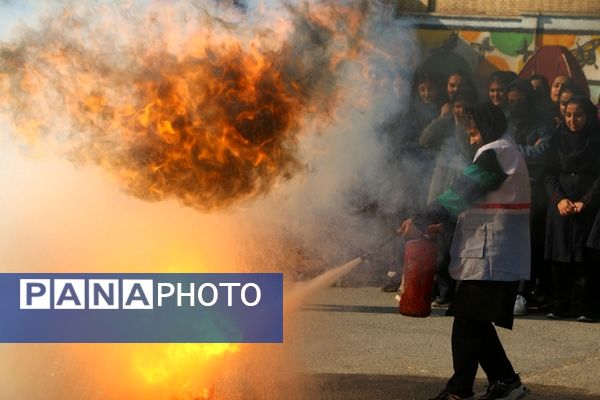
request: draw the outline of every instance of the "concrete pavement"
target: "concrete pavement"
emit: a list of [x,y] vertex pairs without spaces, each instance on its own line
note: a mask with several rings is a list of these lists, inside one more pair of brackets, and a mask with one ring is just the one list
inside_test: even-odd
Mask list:
[[[383,400],[425,399],[438,395],[452,371],[450,341],[452,318],[443,316],[443,310],[434,310],[432,316],[422,319],[405,317],[398,314],[393,294],[383,293],[372,287],[354,288],[331,287],[321,292],[299,314],[301,323],[294,326],[294,338],[302,338],[301,369],[314,383],[313,399],[324,400],[376,399]],[[517,317],[513,331],[498,329],[508,355],[523,381],[533,392],[527,399],[564,399],[583,400],[600,399],[600,323],[585,324],[571,320],[551,321],[540,315]],[[485,390],[485,377],[481,370],[474,390],[480,392]]]

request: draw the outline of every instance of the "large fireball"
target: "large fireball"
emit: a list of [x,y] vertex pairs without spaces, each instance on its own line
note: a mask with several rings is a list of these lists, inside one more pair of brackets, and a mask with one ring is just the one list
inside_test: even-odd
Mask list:
[[[340,64],[355,51],[357,34],[364,10],[339,7],[335,9],[321,7],[290,10],[288,17],[267,28],[250,30],[235,26],[210,15],[207,10],[183,11],[168,2],[158,2],[146,10],[144,17],[135,18],[126,16],[140,10],[117,9],[118,14],[107,6],[87,9],[72,5],[44,23],[39,30],[26,30],[18,41],[0,44],[0,108],[9,113],[18,132],[31,144],[50,144],[76,162],[98,164],[111,173],[129,193],[146,200],[174,198],[203,211],[225,208],[239,201],[265,193],[280,180],[289,178],[304,167],[296,152],[298,134],[307,116],[326,118],[336,100],[335,77]],[[181,27],[177,22],[181,17],[186,23]]]

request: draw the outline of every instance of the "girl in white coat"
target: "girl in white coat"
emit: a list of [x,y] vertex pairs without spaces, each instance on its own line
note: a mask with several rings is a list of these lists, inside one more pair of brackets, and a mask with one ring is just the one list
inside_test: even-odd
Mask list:
[[453,303],[447,314],[455,316],[452,334],[452,350],[454,373],[443,392],[432,400],[456,400],[473,398],[473,386],[478,367],[482,367],[489,381],[488,389],[482,399],[516,399],[524,397],[529,391],[521,382],[508,359],[493,324],[512,330],[514,307],[519,281],[528,279],[530,270],[529,217],[530,197],[529,178],[525,161],[511,138],[505,135],[507,124],[504,114],[497,106],[483,102],[465,110],[466,125],[471,144],[478,148],[473,161],[453,183],[451,188],[430,204],[424,214],[403,222],[399,232],[409,235],[419,234],[419,226],[431,232],[444,225],[450,226],[457,221],[451,251],[450,274],[458,283]]

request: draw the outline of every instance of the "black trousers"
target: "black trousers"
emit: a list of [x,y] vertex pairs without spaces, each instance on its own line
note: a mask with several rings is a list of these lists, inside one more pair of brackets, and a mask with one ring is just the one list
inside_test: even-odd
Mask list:
[[434,289],[434,298],[437,294],[443,301],[452,302],[456,286],[456,282],[449,274],[449,265],[451,260],[450,256],[450,252],[453,236],[453,230],[447,229],[444,234],[438,236],[437,240],[438,250],[440,254],[436,268],[436,274],[435,279],[436,279],[437,293]]
[[531,293],[535,290],[537,295],[552,296],[553,282],[550,265],[545,259],[545,240],[546,226],[547,204],[545,201],[540,205],[540,200],[537,200],[537,206],[533,207],[534,200],[532,191],[532,208],[530,214],[530,233],[531,255],[531,274],[530,278],[521,294],[529,301]]
[[492,322],[455,317],[452,332],[452,352],[454,373],[447,385],[446,390],[461,397],[470,397],[473,393],[473,386],[479,364],[486,374],[489,382],[512,379],[517,375],[508,359]]
[[570,263],[552,262],[552,268],[554,287],[554,292],[553,313],[560,315],[565,315],[572,309],[573,313],[577,316],[585,315],[589,317],[594,314],[593,306],[594,300],[593,286],[594,274],[594,266],[587,262],[578,262]]
[[455,289],[456,281],[450,277],[449,272],[450,256],[449,252],[445,252],[442,257],[438,262],[436,269],[436,280],[438,291],[439,296],[442,301],[452,302]]

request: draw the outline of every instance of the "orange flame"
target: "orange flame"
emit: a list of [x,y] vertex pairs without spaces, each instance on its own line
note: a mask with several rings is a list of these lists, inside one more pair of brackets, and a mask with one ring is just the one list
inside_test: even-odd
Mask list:
[[[110,173],[129,193],[146,200],[176,199],[202,211],[222,209],[266,193],[278,182],[304,169],[296,148],[306,115],[327,119],[336,103],[337,74],[344,62],[358,54],[360,30],[365,17],[365,8],[306,6],[300,10],[290,10],[293,19],[257,32],[251,39],[245,39],[230,27],[215,19],[204,29],[178,29],[175,23],[163,23],[160,16],[130,21],[136,35],[123,42],[119,35],[127,28],[117,25],[103,25],[105,18],[76,10],[63,13],[47,21],[39,31],[27,31],[18,41],[0,44],[0,110],[8,113],[19,135],[32,145],[52,145],[76,162],[97,164]],[[133,366],[110,366],[112,374],[123,372],[123,386],[134,385],[165,388],[165,393],[180,395],[186,382],[196,379],[221,359],[241,351],[238,345],[183,345],[147,348],[134,355]],[[145,38],[149,24],[158,24],[158,35]],[[194,395],[213,400],[209,386]],[[96,353],[80,351],[85,360],[95,360]],[[172,16],[167,4],[163,3],[164,14]],[[207,21],[196,16],[199,25]]]
[[192,392],[194,399],[215,400],[214,387],[214,381],[222,363],[227,361],[227,356],[234,355],[240,351],[240,345],[234,344],[172,344],[149,348],[133,354],[134,369],[136,373],[136,379],[140,384],[156,391],[169,392]]
[[[277,37],[261,32],[252,40],[241,40],[231,28],[219,30],[219,34],[196,31],[185,37],[186,45],[173,46],[162,42],[182,38],[167,29],[152,48],[132,40],[130,44],[109,55],[104,49],[106,41],[85,41],[81,38],[97,34],[74,12],[65,12],[40,31],[30,32],[19,44],[3,44],[0,55],[1,107],[10,112],[18,132],[31,142],[50,141],[61,149],[66,148],[74,161],[97,163],[115,175],[128,192],[142,199],[157,200],[175,197],[187,205],[206,211],[227,207],[239,201],[266,193],[279,180],[289,178],[303,168],[296,151],[298,134],[307,113],[326,116],[335,103],[336,72],[342,61],[356,54],[346,35],[357,36],[365,10],[338,7],[334,11],[317,6],[314,12],[293,10],[296,29],[289,37]],[[348,21],[344,29],[339,29],[342,19]],[[284,23],[280,31],[289,30],[289,23]],[[348,43],[340,44],[340,36]]]

